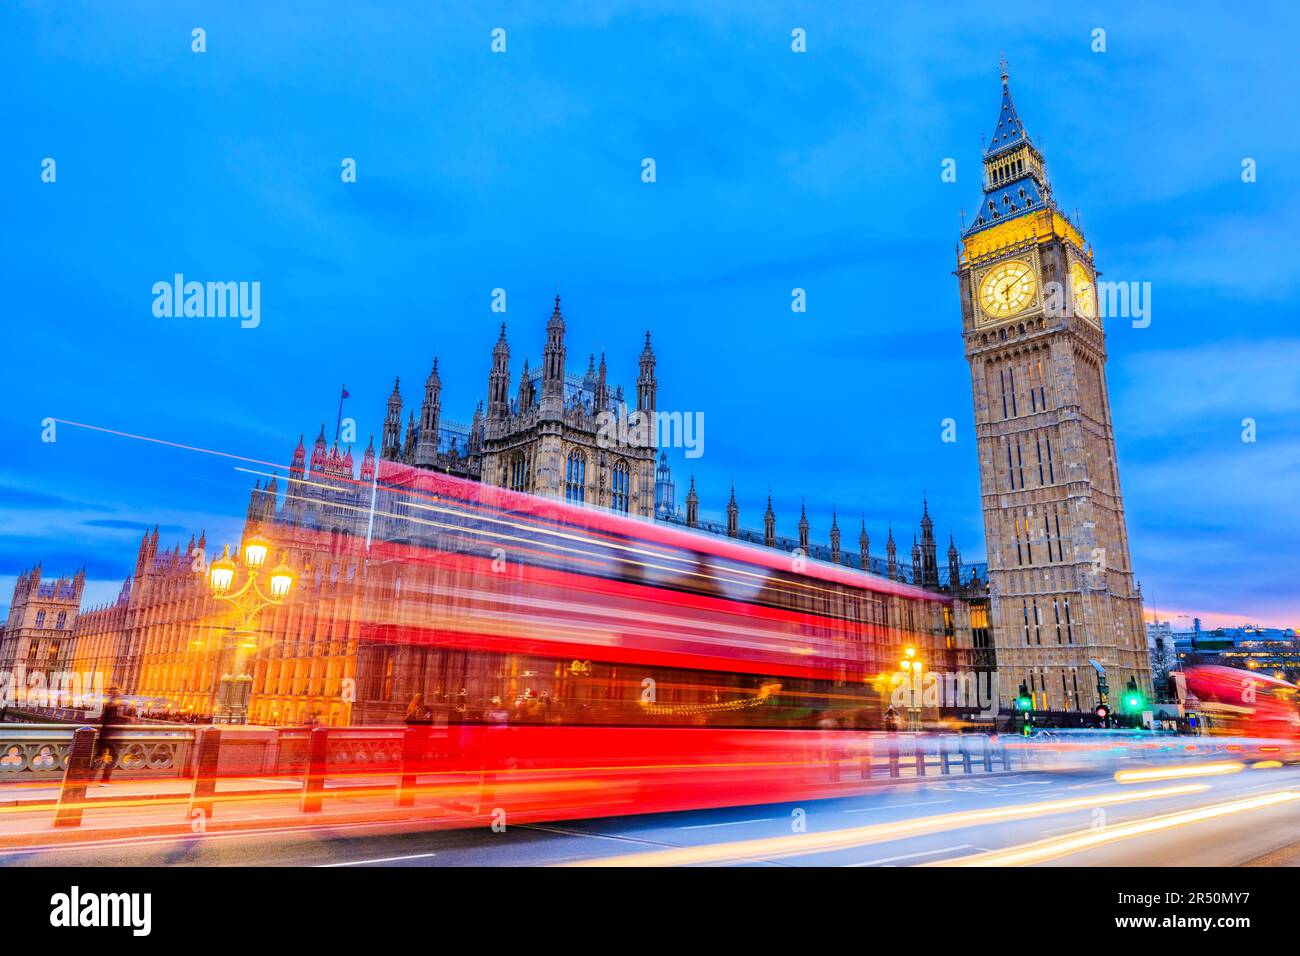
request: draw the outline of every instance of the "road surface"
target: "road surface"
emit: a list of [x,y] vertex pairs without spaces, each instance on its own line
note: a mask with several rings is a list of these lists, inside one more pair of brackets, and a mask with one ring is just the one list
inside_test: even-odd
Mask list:
[[879,867],[922,865],[1215,866],[1300,866],[1300,767],[1244,767],[1236,772],[1119,783],[1109,774],[1034,772],[973,779],[966,777],[897,784],[853,798],[545,824],[490,826],[422,831],[409,823],[369,823],[153,837],[0,850],[0,866],[410,866],[701,865]]

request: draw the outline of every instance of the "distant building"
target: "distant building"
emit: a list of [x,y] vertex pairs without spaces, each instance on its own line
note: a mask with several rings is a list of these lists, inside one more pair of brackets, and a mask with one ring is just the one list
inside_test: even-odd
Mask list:
[[1192,629],[1172,632],[1178,663],[1183,666],[1198,664],[1213,664],[1260,671],[1290,682],[1300,681],[1300,637],[1294,629],[1245,625],[1202,630],[1198,618]]
[[1218,664],[1265,673],[1273,677],[1293,683],[1300,683],[1300,641],[1292,630],[1267,629],[1273,636],[1269,639],[1258,639],[1244,640],[1218,653]]
[[666,452],[661,452],[656,472],[655,491],[655,518],[661,520],[671,520],[677,516],[677,510],[675,486],[668,461]]
[[1167,683],[1170,671],[1177,668],[1178,660],[1170,621],[1154,621],[1145,623],[1146,633],[1153,685],[1158,696]]
[[84,567],[71,576],[48,580],[43,578],[42,565],[38,562],[35,567],[20,574],[16,583],[7,619],[0,635],[0,672],[13,675],[19,672],[29,675],[39,672],[50,675],[66,670],[73,651],[73,631],[77,620],[84,587],[85,573]]

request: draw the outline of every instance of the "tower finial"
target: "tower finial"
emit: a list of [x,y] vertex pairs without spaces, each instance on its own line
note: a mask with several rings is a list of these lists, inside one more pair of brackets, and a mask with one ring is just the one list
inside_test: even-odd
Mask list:
[[1000,63],[1001,78],[1003,85],[1007,85],[1009,77],[1008,68],[1008,63],[1004,53],[1001,54]]

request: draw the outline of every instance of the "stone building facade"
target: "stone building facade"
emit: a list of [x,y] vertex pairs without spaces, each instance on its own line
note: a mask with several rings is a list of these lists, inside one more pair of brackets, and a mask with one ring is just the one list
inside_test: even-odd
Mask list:
[[639,360],[635,405],[629,408],[622,388],[608,382],[605,355],[597,366],[592,354],[584,376],[567,371],[564,319],[558,294],[547,326],[541,364],[535,368],[525,359],[514,398],[510,398],[511,354],[504,323],[492,352],[486,407],[480,402],[468,427],[443,418],[440,373],[436,357],[426,379],[418,416],[410,409],[404,439],[401,431],[403,403],[398,379],[387,403],[381,447],[382,459],[440,471],[498,487],[605,508],[642,517],[652,517],[655,505],[655,448],[653,442],[643,444],[609,441],[610,436],[627,433],[624,423],[634,414],[654,418],[657,397],[656,362],[647,331]]

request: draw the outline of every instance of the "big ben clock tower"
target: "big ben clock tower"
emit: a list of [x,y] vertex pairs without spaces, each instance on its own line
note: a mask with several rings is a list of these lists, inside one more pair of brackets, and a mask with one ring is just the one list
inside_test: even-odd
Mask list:
[[1000,699],[1007,707],[1023,682],[1037,710],[1092,711],[1101,701],[1099,676],[1104,675],[1113,711],[1131,677],[1151,700],[1150,674],[1140,596],[1133,579],[1105,373],[1105,337],[1097,299],[1093,255],[1078,226],[1060,212],[1053,199],[1042,156],[1016,114],[1004,66],[1000,115],[983,158],[984,184],[980,208],[964,229],[957,268],[966,356],[970,362]]

